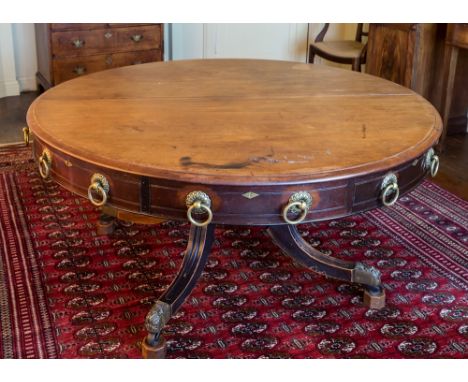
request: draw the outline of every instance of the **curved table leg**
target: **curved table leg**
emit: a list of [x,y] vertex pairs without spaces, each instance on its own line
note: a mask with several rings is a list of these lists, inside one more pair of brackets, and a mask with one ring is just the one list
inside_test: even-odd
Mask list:
[[214,237],[214,230],[215,226],[211,224],[205,227],[199,227],[192,225],[190,229],[189,240],[187,247],[184,253],[184,258],[178,273],[176,277],[165,292],[162,294],[152,307],[145,319],[145,326],[148,332],[142,343],[142,354],[144,358],[164,358],[166,354],[166,342],[164,338],[161,334],[162,329],[169,320],[172,315],[176,313],[195,286],[203,270],[208,258]]
[[308,244],[301,236],[296,226],[290,225],[282,225],[278,226],[269,226],[268,231],[274,242],[283,252],[302,265],[313,271],[324,275],[327,277],[363,285],[364,289],[364,304],[370,308],[377,309],[383,308],[385,304],[385,292],[381,285],[380,276],[380,271],[373,267],[364,264],[360,262],[350,262],[332,258],[320,252]]

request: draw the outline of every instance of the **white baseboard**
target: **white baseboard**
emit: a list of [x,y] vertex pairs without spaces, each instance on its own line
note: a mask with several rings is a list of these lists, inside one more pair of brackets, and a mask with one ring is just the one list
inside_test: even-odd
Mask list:
[[35,76],[31,76],[29,77],[20,77],[17,79],[19,83],[20,90],[21,92],[26,91],[33,91],[37,90],[37,82]]
[[20,94],[20,86],[17,80],[12,80],[10,81],[6,81],[0,82],[0,98],[5,97],[11,96],[15,96]]

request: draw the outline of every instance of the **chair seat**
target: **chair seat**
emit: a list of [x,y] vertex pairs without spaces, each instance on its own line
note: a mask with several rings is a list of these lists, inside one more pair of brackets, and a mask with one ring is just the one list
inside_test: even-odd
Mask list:
[[317,51],[324,53],[327,55],[334,56],[345,59],[352,59],[357,58],[360,56],[365,44],[361,43],[357,41],[347,40],[349,41],[332,41],[314,42],[310,44],[311,49],[313,48]]

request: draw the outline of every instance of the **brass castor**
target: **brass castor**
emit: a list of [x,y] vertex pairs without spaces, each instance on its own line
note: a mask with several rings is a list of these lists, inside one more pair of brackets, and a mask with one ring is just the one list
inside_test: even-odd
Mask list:
[[96,230],[98,235],[109,235],[113,233],[114,232],[114,228],[115,218],[111,216],[103,214],[99,217],[99,218],[96,224]]
[[364,305],[371,309],[382,309],[385,305],[385,290],[380,286],[378,287],[369,287],[364,290],[364,298],[363,296]]
[[158,341],[153,347],[147,343],[147,336],[143,339],[141,347],[142,357],[146,359],[163,359],[166,357],[167,349],[165,337],[161,335],[158,339]]

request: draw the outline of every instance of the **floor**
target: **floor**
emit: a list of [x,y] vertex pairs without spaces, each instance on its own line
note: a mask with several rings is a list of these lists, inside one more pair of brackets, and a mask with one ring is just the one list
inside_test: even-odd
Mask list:
[[[434,182],[462,198],[468,201],[468,134],[456,134],[458,135],[447,136],[445,150],[441,155],[441,162],[439,172]],[[26,124],[26,112],[33,100],[38,96],[38,92],[25,92],[18,96],[10,97],[0,98],[0,146],[21,142],[23,141],[23,136],[22,129]]]
[[457,134],[453,135],[447,136],[445,144],[445,150],[440,156],[441,159],[439,172],[433,180],[435,183],[468,201],[468,134]]
[[38,92],[25,92],[17,96],[0,98],[0,146],[2,146],[14,143],[23,142],[23,135],[22,128],[26,126],[26,113],[33,100],[38,96]]

